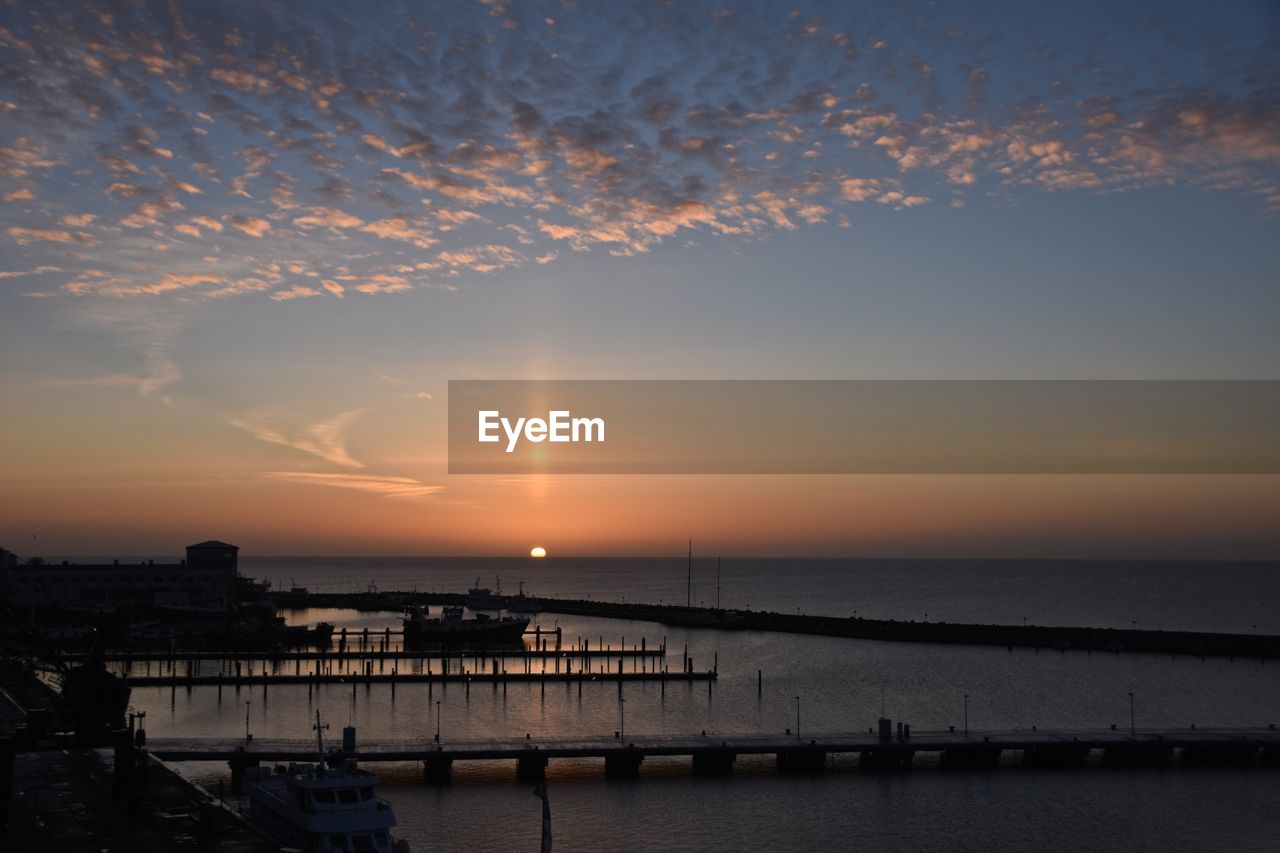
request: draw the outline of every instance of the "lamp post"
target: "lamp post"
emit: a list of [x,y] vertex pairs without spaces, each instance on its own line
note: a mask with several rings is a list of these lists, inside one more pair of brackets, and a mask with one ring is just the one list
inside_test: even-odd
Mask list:
[[1130,707],[1130,728],[1131,736],[1135,734],[1134,698],[1134,694],[1130,691],[1128,695]]
[[968,715],[968,706],[969,694],[965,693],[964,696],[964,731],[966,738],[969,734]]
[[441,701],[436,699],[437,713],[437,723],[435,737],[435,742],[439,745],[441,736]]
[[800,697],[795,695],[794,699],[796,704],[796,737],[798,741],[800,738]]

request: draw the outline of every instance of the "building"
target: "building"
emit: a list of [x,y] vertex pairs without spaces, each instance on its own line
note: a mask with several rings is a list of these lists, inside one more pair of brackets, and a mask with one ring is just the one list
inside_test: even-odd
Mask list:
[[238,565],[238,546],[211,540],[186,547],[186,559],[175,563],[155,562],[126,563],[116,560],[109,563],[50,563],[34,560],[7,568],[6,586],[12,591],[12,600],[21,607],[48,607],[110,611],[122,606],[155,607],[188,612],[221,612],[231,609]]

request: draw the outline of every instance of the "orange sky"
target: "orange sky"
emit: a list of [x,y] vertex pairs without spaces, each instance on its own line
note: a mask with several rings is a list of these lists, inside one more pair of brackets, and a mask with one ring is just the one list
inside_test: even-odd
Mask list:
[[870,16],[859,4],[833,3],[813,17],[770,3],[728,14],[700,4],[567,4],[550,16],[527,4],[464,4],[445,17],[410,4],[393,15],[265,14],[251,4],[146,4],[125,17],[88,5],[0,4],[0,473],[0,545],[23,555],[177,555],[188,542],[223,538],[251,553],[522,554],[542,543],[554,554],[680,554],[691,536],[702,553],[744,554],[1280,557],[1280,477],[466,477],[447,474],[444,407],[449,379],[1275,379],[1280,362],[1278,93],[1256,82],[1274,18],[1254,4],[1169,9],[1154,29],[1143,10],[1112,3],[1048,18],[1033,4],[921,14],[902,3]]

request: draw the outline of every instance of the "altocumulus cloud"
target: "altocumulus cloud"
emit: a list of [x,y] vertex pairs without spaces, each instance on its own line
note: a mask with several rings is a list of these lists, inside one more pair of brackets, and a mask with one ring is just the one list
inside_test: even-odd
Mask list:
[[[1174,183],[1251,194],[1265,207],[1280,208],[1280,93],[1267,83],[1265,30],[1224,15],[1213,40],[1191,16],[1162,15],[1162,31],[1114,46],[1054,29],[1015,4],[995,20],[966,21],[964,9],[919,15],[892,3],[875,10],[834,3],[807,13],[766,5],[620,3],[577,9],[558,4],[488,2],[367,8],[347,3],[308,3],[305,16],[287,6],[20,4],[0,8],[0,104],[8,131],[0,137],[0,228],[19,264],[65,267],[65,281],[40,281],[41,294],[86,298],[341,297],[348,291],[385,297],[529,264],[553,263],[563,250],[636,256],[669,239],[742,240],[942,203],[960,207],[973,195],[1013,199],[1025,192],[1119,192]],[[157,252],[176,275],[216,277],[157,280],[126,259]],[[1141,10],[1109,10],[1111,31],[1147,33]],[[282,258],[322,258],[265,275],[259,269]]]

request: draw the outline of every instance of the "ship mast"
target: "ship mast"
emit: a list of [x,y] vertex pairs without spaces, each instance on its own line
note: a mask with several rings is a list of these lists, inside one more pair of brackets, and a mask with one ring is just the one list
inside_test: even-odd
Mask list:
[[315,713],[316,718],[316,722],[313,728],[316,732],[317,738],[317,749],[318,761],[317,776],[324,776],[325,756],[323,742],[323,730],[328,729],[328,724],[321,724],[320,719],[320,711],[317,709]]

